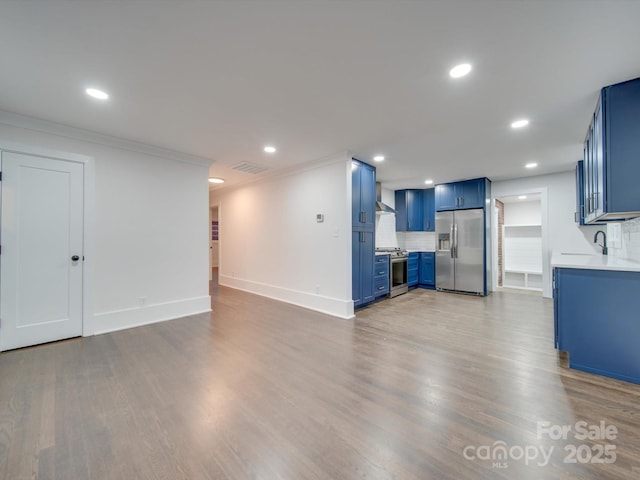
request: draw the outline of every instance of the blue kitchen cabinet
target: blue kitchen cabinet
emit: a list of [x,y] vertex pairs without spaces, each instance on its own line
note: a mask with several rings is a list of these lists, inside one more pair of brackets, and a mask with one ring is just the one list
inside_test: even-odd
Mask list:
[[352,295],[355,309],[374,301],[374,296],[375,228],[375,168],[353,158],[352,163]]
[[407,189],[405,190],[399,190],[395,191],[396,231],[423,231],[424,213],[424,205],[423,190],[417,189]]
[[408,287],[414,287],[418,285],[419,279],[419,252],[411,252],[408,254],[407,265],[407,283]]
[[435,288],[435,252],[420,252],[419,257],[419,282],[420,286],[427,288]]
[[435,211],[441,211],[479,208],[483,208],[485,203],[486,183],[488,179],[482,178],[438,185],[435,188]]
[[354,307],[357,308],[366,305],[374,300],[374,273],[375,251],[373,232],[359,231],[352,231],[352,295],[354,302]]
[[390,256],[388,255],[375,255],[374,272],[374,293],[375,299],[390,293]]
[[640,190],[637,186],[637,180],[640,176],[640,145],[638,141],[640,137],[640,78],[602,88],[584,143],[584,163],[583,198],[585,223],[590,224],[606,221],[619,221],[640,216]]
[[374,167],[354,159],[352,161],[352,228],[361,230],[372,231],[375,229],[375,211],[376,191],[375,180],[376,176]]
[[640,321],[637,314],[637,297],[640,290],[640,272],[562,268],[554,268],[554,297],[555,343],[557,348],[568,353],[569,367],[636,383],[640,383],[640,349],[637,342],[640,337]]
[[584,161],[581,160],[577,163],[575,171],[576,185],[576,209],[574,221],[580,225],[585,225],[584,218],[585,209],[584,202]]
[[435,188],[425,189],[423,194],[424,202],[424,206],[423,211],[424,215],[423,226],[423,231],[435,232]]

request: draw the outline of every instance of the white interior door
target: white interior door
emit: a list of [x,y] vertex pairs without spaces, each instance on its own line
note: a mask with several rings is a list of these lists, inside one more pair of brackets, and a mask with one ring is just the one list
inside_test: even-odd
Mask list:
[[83,165],[79,163],[2,151],[0,290],[0,351],[82,335],[83,222]]

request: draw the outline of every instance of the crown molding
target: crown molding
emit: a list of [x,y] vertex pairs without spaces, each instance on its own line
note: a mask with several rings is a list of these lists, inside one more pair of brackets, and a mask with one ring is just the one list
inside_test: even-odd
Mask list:
[[135,141],[107,135],[75,127],[64,125],[49,121],[10,112],[0,110],[0,123],[11,126],[54,135],[119,149],[140,153],[209,168],[213,160],[195,155],[155,146]]

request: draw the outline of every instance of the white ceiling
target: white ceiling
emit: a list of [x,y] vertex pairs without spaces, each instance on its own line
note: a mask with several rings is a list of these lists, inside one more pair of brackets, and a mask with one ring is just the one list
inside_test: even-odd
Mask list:
[[[591,0],[355,1],[153,1],[147,0],[111,1],[2,1],[0,8],[0,109],[201,156],[212,160],[211,175],[225,177],[228,186],[255,179],[255,175],[233,171],[230,167],[244,161],[279,169],[349,150],[364,162],[381,152],[387,159],[378,166],[378,179],[388,188],[422,187],[426,177],[437,183],[481,176],[497,180],[571,169],[581,155],[581,146],[600,87],[640,76],[640,1]],[[447,71],[462,60],[474,64],[470,76],[453,82]],[[85,96],[86,86],[96,86],[110,92],[111,100],[101,103]],[[527,129],[512,131],[509,123],[520,116],[532,120]],[[279,147],[273,156],[261,152],[267,142]],[[537,161],[540,167],[532,172],[522,167],[527,162]]]

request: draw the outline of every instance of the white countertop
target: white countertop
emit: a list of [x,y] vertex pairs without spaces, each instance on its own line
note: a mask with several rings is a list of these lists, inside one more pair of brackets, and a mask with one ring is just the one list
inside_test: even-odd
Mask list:
[[553,253],[551,263],[552,268],[556,267],[563,268],[591,269],[602,270],[631,271],[640,272],[640,262],[632,259],[623,258],[611,256],[607,256],[596,254],[582,254],[560,253]]

